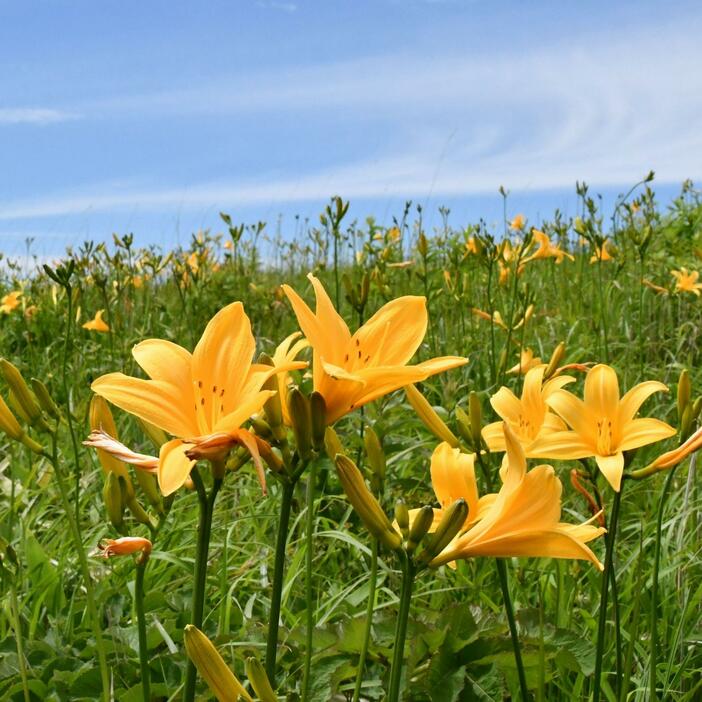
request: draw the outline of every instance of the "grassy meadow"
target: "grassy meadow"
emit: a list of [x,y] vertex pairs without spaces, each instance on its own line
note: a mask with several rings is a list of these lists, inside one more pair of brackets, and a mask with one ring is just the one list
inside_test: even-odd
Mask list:
[[[0,700],[34,700],[368,700],[453,702],[479,700],[702,700],[702,577],[699,473],[694,452],[702,382],[702,305],[695,271],[702,267],[702,198],[689,182],[669,208],[660,208],[649,182],[642,182],[606,213],[582,184],[579,217],[524,222],[505,197],[505,224],[457,226],[443,209],[439,226],[425,227],[423,210],[409,204],[388,226],[350,219],[341,200],[334,199],[316,222],[299,223],[293,239],[284,239],[267,224],[244,225],[223,216],[221,230],[198,232],[185,249],[140,248],[137,236],[116,236],[108,244],[85,242],[48,267],[28,271],[4,258],[0,275],[0,355],[3,359],[0,416]],[[264,369],[284,339],[301,329],[286,283],[314,310],[315,296],[307,274],[316,275],[352,333],[385,305],[406,295],[426,298],[426,335],[411,309],[375,333],[371,354],[417,352],[387,365],[372,401],[354,401],[359,382],[329,359],[343,339],[329,319],[293,360],[310,364],[271,376],[262,387],[288,390],[276,409],[272,395],[228,432],[185,444],[199,460],[193,473],[164,474],[170,438],[194,438],[158,422],[151,406],[146,424],[119,403],[93,401],[92,382],[113,371],[146,379],[131,350],[145,339],[166,339],[192,351],[212,318],[229,303],[242,301]],[[666,384],[668,392],[648,390],[632,413],[666,422],[671,431],[623,448],[624,475],[617,493],[595,457],[533,456],[518,431],[508,463],[525,451],[530,473],[546,463],[556,470],[540,474],[555,497],[524,489],[497,515],[487,499],[479,517],[500,533],[458,556],[455,569],[435,561],[445,550],[429,527],[431,507],[456,508],[445,545],[465,532],[479,510],[455,482],[450,506],[433,491],[429,464],[443,440],[481,496],[507,490],[510,467],[499,474],[504,450],[490,449],[483,428],[501,420],[490,401],[505,386],[519,398],[532,366],[552,382],[568,374],[574,380],[558,392],[583,397],[585,378],[598,363],[615,369],[621,394],[648,380]],[[224,383],[242,383],[251,358],[227,365],[226,329],[211,339],[204,375],[228,368]],[[588,525],[590,560],[577,538],[557,533],[579,556],[539,531],[547,510],[553,523]],[[83,445],[92,429],[104,430],[133,453],[110,444],[112,455]],[[468,358],[438,372],[413,375],[401,369],[444,357]],[[325,373],[325,387],[347,388],[351,400],[330,419],[332,400],[317,381]],[[180,372],[174,356],[149,361],[164,377]],[[663,467],[654,461],[691,437],[693,444]],[[158,397],[165,417],[194,388],[183,386],[169,403]],[[564,431],[591,420],[562,415]],[[617,430],[597,451],[611,459]]]

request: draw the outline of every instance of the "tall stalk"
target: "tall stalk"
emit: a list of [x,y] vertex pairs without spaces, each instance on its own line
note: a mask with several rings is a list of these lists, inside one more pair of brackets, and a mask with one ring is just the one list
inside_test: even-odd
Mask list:
[[623,481],[619,492],[615,492],[607,538],[605,562],[601,583],[600,606],[598,624],[595,666],[592,698],[593,702],[599,702],[601,698],[601,678],[607,616],[608,589],[611,576],[610,572],[614,567],[613,562],[621,499],[625,483]]
[[399,702],[402,669],[403,665],[405,643],[414,578],[416,574],[415,566],[405,552],[401,552],[402,560],[402,581],[393,652],[393,656],[388,694],[386,702]]
[[364,673],[365,663],[369,646],[372,624],[372,619],[375,606],[375,597],[377,580],[378,560],[379,542],[375,537],[372,541],[372,546],[369,579],[369,591],[366,612],[366,617],[364,634],[360,653],[356,678],[352,702],[359,702]]
[[[195,466],[190,474],[196,488],[199,502],[199,512],[198,535],[194,576],[192,600],[191,623],[199,629],[202,629],[206,584],[206,578],[214,503],[223,481],[221,477],[215,476],[212,488],[208,496],[203,480]],[[195,692],[197,673],[194,663],[189,659],[186,671],[186,676],[184,689],[183,702],[193,702],[195,698]]]
[[296,482],[287,479],[283,484],[277,536],[271,598],[268,633],[267,638],[265,668],[270,683],[275,689],[277,649],[280,614],[284,573],[285,555],[289,526],[292,501]]
[[142,689],[142,695],[144,702],[150,702],[151,697],[150,690],[150,670],[148,656],[145,613],[144,610],[144,577],[148,559],[142,554],[139,558],[136,564],[135,581],[135,604],[137,619],[139,646],[139,654]]
[[315,625],[313,587],[313,560],[314,552],[313,545],[315,512],[314,508],[315,496],[316,468],[317,460],[312,460],[309,468],[306,495],[306,532],[305,577],[306,623],[306,646],[302,690],[302,699],[306,700],[308,696],[313,646],[313,638]]

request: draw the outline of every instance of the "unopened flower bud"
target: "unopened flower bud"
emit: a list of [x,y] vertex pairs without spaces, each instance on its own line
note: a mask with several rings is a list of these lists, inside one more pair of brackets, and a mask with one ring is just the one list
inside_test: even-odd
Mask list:
[[690,403],[691,397],[691,383],[689,371],[687,369],[683,369],[680,374],[677,389],[677,405],[678,419],[681,424],[683,419],[685,410]]
[[4,358],[0,360],[0,371],[4,377],[12,393],[16,399],[30,426],[34,426],[43,431],[50,431],[50,428],[43,417],[41,409],[38,403],[18,369],[11,363]]
[[458,431],[462,439],[471,446],[473,445],[473,437],[470,423],[470,419],[467,413],[459,406],[456,406],[455,412],[457,423]]
[[169,440],[167,434],[160,428],[140,418],[138,418],[139,423],[145,433],[157,449],[158,449]]
[[271,685],[264,668],[258,659],[250,657],[246,659],[245,668],[248,680],[257,696],[261,702],[277,702],[278,698]]
[[45,384],[37,378],[31,378],[30,383],[35,396],[41,408],[50,416],[57,420],[61,419],[61,412],[51,396]]
[[410,527],[406,548],[409,553],[414,551],[428,532],[432,525],[434,516],[433,507],[426,505],[418,510]]
[[[264,405],[264,412],[269,425],[277,437],[284,424],[283,412],[280,397],[277,377],[274,374],[265,381],[263,388],[265,390],[275,391],[275,394],[268,398]],[[270,356],[262,352],[257,361],[263,365],[274,366],[274,361]]]
[[257,435],[265,439],[270,439],[273,435],[272,430],[268,422],[260,417],[251,417],[250,422],[251,426]]
[[444,550],[458,533],[465,523],[469,510],[467,502],[461,497],[444,510],[442,518],[431,538],[426,545],[421,557],[422,562],[428,562]]
[[369,466],[378,482],[382,485],[385,479],[386,471],[386,459],[381,442],[372,427],[366,426],[364,430],[363,441]]
[[311,416],[309,402],[308,398],[297,388],[292,388],[288,395],[288,409],[291,420],[296,442],[297,453],[302,460],[308,460],[311,456],[312,447],[311,426]]
[[407,385],[404,389],[410,404],[424,424],[437,438],[450,444],[452,448],[458,447],[459,441],[446,424],[439,416],[430,404],[418,390],[414,385]]
[[309,401],[310,408],[312,444],[315,451],[319,451],[323,450],[324,446],[326,426],[326,404],[324,398],[320,393],[315,391],[311,395]]
[[330,460],[334,461],[337,454],[344,454],[344,449],[335,431],[332,427],[327,427],[325,431],[325,450]]
[[187,654],[208,686],[219,702],[228,702],[240,696],[246,702],[253,702],[251,697],[240,682],[232,672],[207,636],[194,625],[186,625],[184,633],[184,641]]
[[113,556],[120,556],[141,553],[143,558],[148,558],[152,549],[152,543],[148,539],[140,537],[131,537],[127,536],[116,539],[105,539],[97,546],[101,552],[101,557],[106,558]]
[[557,346],[552,355],[548,365],[544,372],[543,381],[547,380],[553,376],[558,369],[565,354],[566,346],[564,342],[560,342]]
[[376,499],[367,487],[361,473],[354,463],[346,456],[340,454],[335,457],[337,472],[342,486],[348,498],[364,525],[372,535],[393,551],[401,547],[402,539],[392,525]]
[[123,516],[124,506],[119,477],[111,471],[106,474],[103,490],[103,498],[109,520],[116,530],[121,532],[123,528]]
[[141,489],[148,501],[160,514],[164,513],[163,501],[158,486],[157,480],[154,474],[138,469],[135,472],[135,477]]
[[395,504],[395,520],[404,538],[407,538],[409,534],[409,512],[405,502],[400,497]]
[[471,434],[474,449],[479,452],[481,443],[482,417],[482,413],[480,399],[478,395],[475,391],[471,391],[469,395],[469,411]]

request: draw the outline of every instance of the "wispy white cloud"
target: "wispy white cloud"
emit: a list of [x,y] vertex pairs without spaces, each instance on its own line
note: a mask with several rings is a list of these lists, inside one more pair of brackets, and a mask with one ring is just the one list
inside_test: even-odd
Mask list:
[[5,107],[0,109],[0,125],[7,125],[28,124],[41,126],[80,119],[81,115],[75,112],[49,108],[23,107]]

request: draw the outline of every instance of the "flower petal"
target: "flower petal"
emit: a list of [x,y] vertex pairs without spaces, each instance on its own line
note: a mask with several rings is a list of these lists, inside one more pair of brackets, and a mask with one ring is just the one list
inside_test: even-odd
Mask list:
[[676,433],[675,429],[663,421],[653,418],[640,418],[629,421],[623,428],[622,438],[619,447],[623,451],[630,450],[663,440],[672,436]]
[[582,438],[580,435],[573,431],[560,431],[538,436],[536,440],[529,446],[530,456],[537,457],[555,459],[576,459],[588,457],[594,455],[595,451],[594,446]]
[[430,470],[433,489],[442,508],[446,508],[462,497],[468,505],[468,519],[474,519],[478,509],[478,491],[474,467],[475,455],[463,453],[458,449],[453,449],[447,442],[442,442],[435,450],[432,456]]
[[664,384],[657,381],[647,381],[638,384],[627,392],[622,398],[619,407],[619,421],[623,424],[633,419],[641,406],[649,396],[656,392],[668,392],[668,387]]
[[613,368],[604,364],[597,364],[587,374],[584,385],[584,402],[599,417],[613,417],[619,402],[619,387],[617,375]]
[[490,403],[494,410],[502,419],[513,423],[517,423],[521,414],[522,408],[520,400],[516,396],[509,388],[502,386],[490,399]]
[[567,390],[557,390],[550,394],[546,401],[547,405],[558,415],[578,434],[583,438],[594,435],[595,426],[590,407],[585,403]]
[[167,496],[173,493],[183,485],[196,462],[185,456],[185,452],[194,446],[179,439],[175,439],[168,442],[161,447],[159,455],[158,478],[159,486],[163,495]]
[[133,347],[132,354],[139,365],[148,375],[151,379],[164,381],[178,387],[190,386],[192,356],[189,351],[170,341],[159,339],[149,339],[139,343]]
[[595,455],[595,459],[598,467],[605,477],[611,486],[616,492],[620,491],[624,465],[624,457],[621,451],[611,456],[605,456]]

